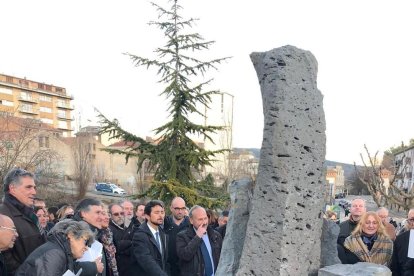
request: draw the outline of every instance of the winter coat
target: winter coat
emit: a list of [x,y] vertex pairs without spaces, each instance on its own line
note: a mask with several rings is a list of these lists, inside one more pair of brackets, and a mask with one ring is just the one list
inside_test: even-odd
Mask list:
[[407,257],[408,253],[408,249],[410,236],[411,231],[407,231],[397,236],[394,242],[394,248],[391,265],[392,276],[410,276],[414,275],[414,258]]
[[343,246],[344,242],[347,237],[351,235],[352,232],[356,227],[358,223],[358,222],[353,221],[351,216],[351,218],[348,220],[344,221],[340,223],[339,228],[340,226],[340,231],[338,236],[337,243]]
[[[202,255],[200,246],[203,238],[198,237],[191,224],[187,229],[181,232],[177,236],[177,253],[181,270],[181,276],[204,276],[204,260]],[[222,238],[220,234],[209,226],[207,229],[207,232],[212,250],[212,254],[214,265],[214,271],[216,271],[220,257],[220,255],[222,244]]]
[[72,255],[69,242],[63,233],[54,233],[48,237],[48,241],[44,244],[32,252],[21,266],[20,266],[16,272],[15,276],[36,276],[40,275],[45,276],[54,276],[63,275],[68,269],[73,272],[78,269],[75,266],[75,261]]
[[45,243],[45,238],[41,234],[37,224],[28,216],[22,211],[23,205],[10,195],[6,194],[4,201],[0,206],[0,214],[8,216],[12,219],[19,235],[16,240],[13,248],[2,253],[6,264],[9,275],[13,275],[17,269],[34,250]]
[[185,217],[182,222],[178,225],[173,221],[173,216],[167,216],[164,221],[164,230],[168,237],[168,261],[170,268],[170,276],[179,276],[180,274],[179,260],[176,251],[176,238],[178,233],[188,228],[190,224],[188,217]]
[[109,226],[113,234],[113,239],[116,249],[116,258],[119,276],[125,276],[132,275],[133,273],[131,266],[132,259],[131,255],[132,249],[132,239],[134,234],[137,230],[140,225],[139,221],[134,217],[133,218],[130,224],[127,228],[123,228],[123,226],[119,226],[114,224],[111,219]]
[[138,229],[135,233],[133,237],[132,244],[132,260],[131,269],[132,273],[131,276],[133,275],[142,276],[140,275],[151,276],[167,276],[168,267],[167,262],[168,251],[167,246],[167,237],[160,226],[159,228],[160,238],[162,249],[162,255],[159,250],[155,239],[146,222],[144,222]]

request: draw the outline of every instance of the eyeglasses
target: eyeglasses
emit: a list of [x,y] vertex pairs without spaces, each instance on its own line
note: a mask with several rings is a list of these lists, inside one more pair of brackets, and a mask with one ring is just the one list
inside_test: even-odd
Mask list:
[[178,208],[180,207],[174,207],[176,208],[172,208],[177,211],[182,211],[186,210],[186,207]]
[[17,233],[17,229],[15,227],[13,228],[2,226],[0,226],[0,228],[12,231],[15,233]]
[[123,216],[124,214],[124,212],[119,212],[121,213],[112,213],[112,216],[121,216],[119,215]]

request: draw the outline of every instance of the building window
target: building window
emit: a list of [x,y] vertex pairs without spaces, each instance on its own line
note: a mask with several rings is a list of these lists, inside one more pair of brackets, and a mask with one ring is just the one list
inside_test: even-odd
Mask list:
[[51,113],[52,113],[52,109],[48,107],[45,107],[41,106],[40,108],[40,112]]
[[11,83],[13,83],[13,77],[7,76],[6,77],[6,82]]
[[44,147],[44,137],[40,136],[39,138],[38,136],[39,142],[39,147],[42,148]]
[[38,88],[44,90],[44,84],[40,84],[39,82],[38,87]]
[[94,142],[93,147],[93,151],[96,151],[96,144]]
[[62,88],[60,88],[56,87],[56,92],[62,92]]
[[48,118],[41,118],[40,120],[44,123],[49,124],[53,124],[53,120]]
[[12,89],[11,89],[4,87],[0,87],[0,93],[11,95],[13,94]]
[[39,98],[40,101],[48,102],[52,102],[52,98],[49,96],[44,95],[40,95]]
[[34,112],[33,107],[32,105],[28,104],[21,103],[20,106],[20,110],[24,112],[29,112],[33,113]]
[[64,129],[68,129],[68,125],[66,121],[58,121],[58,127]]
[[48,91],[52,91],[52,87],[49,85],[45,85],[46,90]]
[[45,147],[48,148],[49,148],[49,137],[45,137]]
[[0,100],[0,105],[9,106],[13,106],[14,105],[13,102],[5,100]]
[[58,110],[57,114],[59,118],[66,118],[66,111],[62,110]]

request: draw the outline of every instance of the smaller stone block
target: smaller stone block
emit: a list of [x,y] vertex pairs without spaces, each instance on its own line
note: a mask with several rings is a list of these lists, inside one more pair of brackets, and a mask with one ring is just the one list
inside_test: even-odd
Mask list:
[[390,276],[393,274],[388,267],[371,263],[361,262],[353,265],[345,264],[338,264],[326,267],[319,269],[318,276]]

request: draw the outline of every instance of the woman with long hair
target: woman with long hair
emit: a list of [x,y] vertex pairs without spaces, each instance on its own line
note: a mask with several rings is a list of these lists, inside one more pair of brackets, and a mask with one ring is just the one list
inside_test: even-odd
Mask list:
[[361,262],[368,262],[388,266],[391,261],[393,250],[393,243],[386,233],[385,228],[376,212],[366,212],[361,218],[355,229],[348,238],[347,236],[343,246]]

